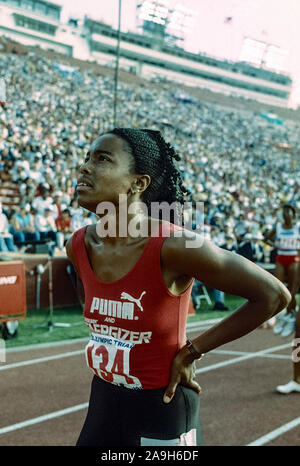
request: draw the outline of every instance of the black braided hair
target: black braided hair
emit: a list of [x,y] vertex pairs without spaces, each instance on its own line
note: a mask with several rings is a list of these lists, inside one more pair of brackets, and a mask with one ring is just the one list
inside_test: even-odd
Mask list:
[[[151,212],[151,202],[157,202],[159,203],[164,201],[170,204],[174,202],[183,204],[186,199],[186,196],[191,194],[189,190],[183,185],[181,174],[174,161],[180,161],[181,157],[176,153],[174,149],[163,137],[159,131],[148,129],[116,128],[109,132],[118,136],[127,142],[127,148],[134,157],[134,165],[133,170],[138,174],[148,174],[151,178],[151,183],[143,193],[142,201],[147,205],[149,216]],[[176,218],[171,214],[170,222],[177,223]],[[182,221],[181,213],[177,212],[179,223]]]

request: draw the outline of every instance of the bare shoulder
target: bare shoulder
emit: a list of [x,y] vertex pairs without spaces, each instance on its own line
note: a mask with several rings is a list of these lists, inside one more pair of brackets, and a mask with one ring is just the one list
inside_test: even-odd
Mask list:
[[74,235],[70,236],[66,243],[65,247],[67,256],[68,258],[72,263],[75,268],[75,261],[72,250],[72,242],[73,236]]
[[205,239],[203,234],[185,229],[182,229],[171,233],[164,242],[162,249],[162,258],[166,260],[168,263],[173,264],[183,261],[190,261],[196,259],[198,263],[213,259],[219,257],[222,251],[211,242]]
[[[73,253],[72,244],[73,239],[75,232],[68,238],[68,239],[65,245],[66,253],[68,258],[72,263],[75,268],[76,268],[76,264]],[[89,245],[90,239],[95,229],[95,225],[88,225],[86,229],[86,232],[84,236],[84,241],[86,246],[88,247]]]

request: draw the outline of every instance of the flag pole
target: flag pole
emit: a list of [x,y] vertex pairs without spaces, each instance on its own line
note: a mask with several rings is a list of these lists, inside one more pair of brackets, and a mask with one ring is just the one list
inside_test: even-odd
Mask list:
[[118,89],[119,68],[120,50],[121,30],[121,16],[122,0],[119,0],[119,4],[118,25],[118,37],[117,41],[116,62],[115,68],[114,89],[114,127],[118,126],[117,125],[117,109]]

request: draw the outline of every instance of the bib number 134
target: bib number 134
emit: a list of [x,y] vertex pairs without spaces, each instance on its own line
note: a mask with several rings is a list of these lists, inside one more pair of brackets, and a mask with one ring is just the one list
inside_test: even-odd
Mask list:
[[105,341],[101,343],[91,340],[86,348],[86,357],[88,366],[93,369],[96,375],[108,382],[118,384],[122,384],[132,388],[137,387],[141,388],[141,383],[137,378],[130,375],[129,360],[131,347],[118,347],[118,342],[111,340]]

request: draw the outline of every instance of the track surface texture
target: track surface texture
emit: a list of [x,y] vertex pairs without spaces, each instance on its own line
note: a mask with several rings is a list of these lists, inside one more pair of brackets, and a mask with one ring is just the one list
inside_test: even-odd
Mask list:
[[[197,373],[196,378],[202,388],[201,396],[201,417],[204,446],[244,446],[248,445],[283,446],[300,446],[300,393],[285,395],[276,393],[276,386],[287,382],[292,379],[292,336],[285,339],[274,335],[271,329],[257,329],[249,335],[225,345],[210,353],[197,363]],[[82,340],[27,348],[12,349],[7,352],[6,362],[0,363],[1,397],[0,446],[71,446],[75,444],[86,415],[92,372],[87,368],[84,355],[86,340]],[[191,338],[195,337],[211,324],[202,323],[197,326],[188,327],[187,335]]]

